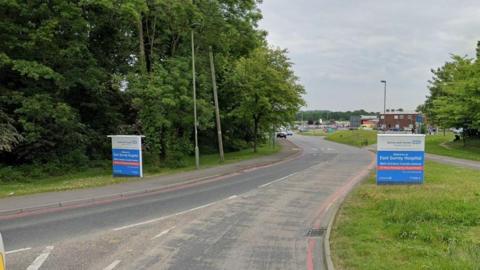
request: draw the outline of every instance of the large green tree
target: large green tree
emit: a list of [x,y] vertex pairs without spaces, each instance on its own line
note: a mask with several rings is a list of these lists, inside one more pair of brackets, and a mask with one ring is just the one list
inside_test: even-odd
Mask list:
[[200,143],[202,151],[214,151],[216,134],[213,112],[212,84],[210,75],[209,48],[213,47],[221,115],[225,139],[225,150],[236,150],[244,148],[253,142],[254,149],[266,130],[289,123],[303,102],[301,98],[303,90],[293,72],[285,51],[268,48],[265,32],[257,28],[261,15],[257,0],[84,0],[27,1],[8,0],[0,2],[0,130],[0,166],[53,161],[62,164],[74,160],[109,159],[109,142],[105,135],[122,133],[146,135],[146,155],[153,160],[166,161],[169,166],[182,166],[187,156],[192,153],[193,129],[191,31],[195,35],[196,72]]
[[470,136],[478,136],[478,131],[480,128],[480,58],[474,59],[453,55],[450,61],[440,68],[432,71],[434,75],[429,85],[430,94],[422,109],[427,115],[431,122],[445,128],[455,127],[464,129],[464,138]]
[[290,124],[295,120],[295,116],[300,107],[304,105],[302,97],[304,90],[302,86],[298,83],[298,79],[294,74],[292,70],[292,66],[288,59],[284,50],[261,47],[251,53],[248,57],[244,57],[238,60],[232,78],[232,89],[231,93],[238,101],[238,106],[230,113],[240,117],[240,120],[251,124],[251,130],[253,137],[253,141],[254,151],[256,151],[259,138],[264,131],[271,131],[273,127],[277,127]]

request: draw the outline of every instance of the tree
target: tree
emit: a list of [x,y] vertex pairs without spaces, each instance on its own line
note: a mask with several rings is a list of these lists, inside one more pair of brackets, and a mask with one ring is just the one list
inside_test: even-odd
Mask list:
[[277,49],[271,49],[262,47],[257,49],[248,57],[241,58],[236,65],[234,75],[232,78],[232,85],[236,92],[232,93],[239,101],[238,107],[233,112],[241,117],[246,121],[251,123],[251,130],[253,137],[253,148],[256,153],[261,131],[266,131],[271,130],[272,125],[278,127],[289,124],[294,121],[296,113],[304,103],[302,96],[304,90],[302,86],[298,84],[298,79],[293,73],[291,64],[286,55],[286,51]]
[[453,55],[450,61],[440,68],[432,71],[434,76],[429,85],[430,94],[422,109],[426,112],[428,118],[434,123],[444,128],[456,127],[457,128],[463,128],[463,138],[479,135],[480,123],[480,60]]

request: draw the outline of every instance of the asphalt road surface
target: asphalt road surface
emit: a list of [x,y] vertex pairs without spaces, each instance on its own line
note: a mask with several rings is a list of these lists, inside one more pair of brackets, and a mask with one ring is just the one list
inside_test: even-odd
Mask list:
[[[269,167],[250,171],[196,187],[189,187],[164,193],[118,201],[103,205],[91,206],[0,221],[0,231],[4,237],[7,254],[7,270],[26,269],[33,270],[42,269],[209,269],[321,269],[321,244],[309,248],[307,233],[318,218],[319,210],[328,198],[371,162],[371,156],[368,151],[325,141],[318,137],[295,136],[289,139],[303,149],[303,154],[296,159]],[[309,256],[314,258],[313,267],[307,263]]]

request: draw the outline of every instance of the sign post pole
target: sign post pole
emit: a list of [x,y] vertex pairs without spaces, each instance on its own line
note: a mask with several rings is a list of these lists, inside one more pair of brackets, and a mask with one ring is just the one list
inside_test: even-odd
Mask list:
[[142,145],[141,140],[144,136],[138,135],[108,135],[112,140],[112,157],[113,177],[143,177]]
[[423,184],[424,180],[425,135],[421,134],[377,134],[377,185],[400,184]]
[[6,269],[5,254],[6,256],[4,248],[3,241],[1,234],[0,235],[0,270],[4,270]]

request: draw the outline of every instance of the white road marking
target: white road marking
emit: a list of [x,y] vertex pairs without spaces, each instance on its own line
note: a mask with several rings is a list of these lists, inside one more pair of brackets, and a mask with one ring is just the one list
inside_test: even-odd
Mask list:
[[34,261],[30,266],[28,266],[27,270],[37,270],[41,267],[48,257],[54,248],[54,246],[47,246],[43,251]]
[[198,210],[204,208],[208,207],[216,203],[217,202],[213,202],[211,203],[180,212],[173,214],[157,218],[133,224],[120,227],[113,229],[113,231],[118,231],[131,228],[148,224],[160,221],[173,217]]
[[262,185],[260,186],[259,187],[259,188],[263,188],[268,186],[272,184],[286,179],[296,174],[297,173],[293,173],[291,174],[286,176],[270,182]]
[[106,270],[112,270],[122,261],[118,260],[116,260],[113,262],[105,268],[103,269]]
[[16,253],[30,250],[32,249],[31,247],[28,247],[19,249],[15,250],[7,251],[4,253],[7,255]]
[[168,229],[163,231],[157,235],[152,238],[152,240],[156,239],[168,233],[176,227],[177,226],[174,226]]
[[237,195],[233,195],[227,198],[227,200],[229,200],[234,199],[238,197]]

